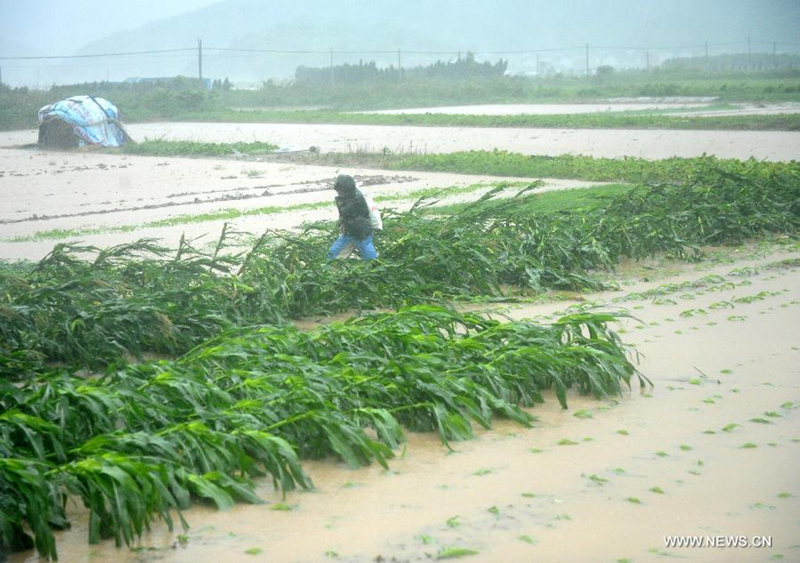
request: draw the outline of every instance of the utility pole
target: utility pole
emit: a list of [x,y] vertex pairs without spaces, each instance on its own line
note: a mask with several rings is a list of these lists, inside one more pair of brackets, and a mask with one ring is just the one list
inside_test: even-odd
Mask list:
[[585,49],[586,69],[586,74],[587,78],[590,74],[589,65],[589,45],[587,42]]
[[202,40],[198,37],[198,72],[200,89],[203,90],[204,88],[203,78],[202,61]]
[[752,70],[751,49],[751,37],[749,36],[747,37],[748,53],[748,70]]
[[334,49],[330,48],[330,64],[329,62],[330,70],[330,81],[332,87],[334,84],[334,77],[333,56],[333,50]]
[[587,42],[586,47],[586,76],[589,76],[589,45]]
[[[776,48],[777,42],[773,41],[773,65],[776,70],[778,66],[776,52]],[[0,82],[1,84],[1,79]]]
[[402,80],[403,76],[401,52],[401,49],[398,49],[397,55],[398,67],[398,80]]

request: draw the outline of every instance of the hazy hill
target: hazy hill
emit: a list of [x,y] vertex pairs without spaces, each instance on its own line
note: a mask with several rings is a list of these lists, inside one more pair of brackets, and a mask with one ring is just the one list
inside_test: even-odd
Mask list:
[[781,49],[800,50],[800,2],[793,0],[409,0],[402,2],[383,0],[226,0],[173,17],[155,20],[131,30],[109,34],[85,45],[77,54],[120,53],[185,49],[181,52],[81,60],[80,64],[64,65],[59,81],[69,72],[73,80],[119,80],[132,76],[198,75],[197,39],[203,39],[203,76],[257,82],[271,78],[288,78],[298,65],[325,67],[331,63],[330,49],[334,51],[334,64],[374,61],[380,66],[397,65],[410,66],[454,59],[459,52],[475,51],[481,60],[509,59],[509,72],[535,72],[538,62],[563,72],[582,72],[586,65],[585,44],[591,44],[590,67],[608,65],[622,67],[642,66],[645,59],[655,64],[669,57],[700,55],[707,40],[712,54],[747,51],[747,37],[751,37],[754,51],[772,51],[774,41],[781,42]]

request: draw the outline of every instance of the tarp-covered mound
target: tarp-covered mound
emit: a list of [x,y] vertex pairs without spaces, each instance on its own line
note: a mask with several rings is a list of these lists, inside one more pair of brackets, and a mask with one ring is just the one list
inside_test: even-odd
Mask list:
[[118,108],[105,99],[88,95],[81,95],[68,98],[43,107],[38,111],[39,129],[39,144],[48,147],[71,148],[89,145],[97,145],[105,147],[118,147],[132,140],[120,122]]

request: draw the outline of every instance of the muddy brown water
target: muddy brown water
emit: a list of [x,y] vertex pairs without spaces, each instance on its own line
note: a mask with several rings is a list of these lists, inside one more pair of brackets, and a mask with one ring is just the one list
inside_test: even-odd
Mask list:
[[[132,550],[109,542],[88,546],[85,514],[76,506],[73,529],[56,536],[62,562],[146,561],[425,561],[459,548],[475,551],[464,560],[485,562],[546,561],[659,561],[675,557],[693,561],[800,561],[800,409],[800,269],[793,267],[747,271],[800,252],[790,245],[781,254],[730,252],[721,263],[636,265],[621,273],[621,290],[553,304],[499,307],[504,314],[547,321],[573,304],[596,303],[601,310],[627,309],[640,320],[624,320],[622,337],[641,354],[639,368],[656,386],[605,399],[570,396],[570,409],[563,411],[552,397],[530,411],[538,418],[530,430],[501,420],[472,440],[453,444],[452,453],[433,435],[411,434],[387,471],[376,465],[353,470],[331,460],[304,464],[317,487],[313,492],[292,492],[284,499],[265,481],[258,486],[264,505],[238,505],[224,512],[198,505],[185,513],[191,528],[170,532],[157,521]],[[175,207],[157,207],[166,201],[187,201],[186,212],[214,211],[226,204],[202,200],[224,193],[252,194],[272,185],[321,185],[338,172],[334,168],[89,154],[58,154],[1,148],[0,182],[7,205],[0,211],[7,220],[35,214],[73,214],[59,219],[36,219],[0,225],[1,257],[37,259],[52,249],[53,241],[8,242],[11,237],[51,228],[106,228],[175,216]],[[387,128],[197,124],[143,124],[139,134],[214,141],[251,140],[357,148],[363,144],[433,152],[494,146],[527,153],[660,156],[709,154],[787,160],[800,158],[800,133],[514,130]],[[89,236],[100,248],[146,236],[162,237],[174,245],[183,229],[189,236],[219,232],[219,223]],[[634,292],[711,275],[720,274],[728,283],[615,301]],[[474,182],[482,178],[414,173],[416,181],[382,185],[386,191]],[[236,225],[255,233],[329,215],[302,211]],[[690,537],[705,547],[669,547],[665,536]],[[0,133],[0,145],[24,142],[30,132]],[[326,195],[324,191],[296,194],[293,202],[313,202]],[[230,202],[239,209],[264,204],[259,197]],[[40,561],[33,552],[11,555],[12,563]],[[291,510],[274,510],[282,502]]]
[[[134,140],[141,141],[149,139],[207,142],[270,142],[288,151],[303,151],[313,147],[322,152],[338,152],[447,153],[459,151],[496,149],[525,154],[555,155],[570,154],[614,158],[629,156],[656,159],[675,157],[696,157],[705,154],[725,158],[772,160],[800,160],[800,131],[719,131],[703,130],[624,129],[508,128],[319,124],[162,122],[127,124],[126,128]],[[37,130],[0,132],[0,147],[18,146],[37,142]],[[729,110],[724,114],[768,113],[774,111],[785,113],[799,111],[796,106],[776,108],[772,107]],[[485,109],[473,113],[493,113]],[[505,105],[499,111],[510,113]],[[552,111],[574,111],[570,108]]]
[[[619,291],[591,296],[601,310],[626,310],[636,316],[620,323],[621,334],[640,354],[638,368],[655,384],[606,399],[570,395],[568,410],[562,410],[552,395],[530,412],[538,418],[531,429],[498,419],[490,430],[477,430],[475,439],[451,444],[451,452],[432,434],[410,434],[387,471],[376,464],[354,470],[332,460],[305,463],[316,490],[289,493],[284,500],[265,480],[258,486],[265,505],[238,505],[225,512],[197,505],[185,513],[191,529],[171,532],[157,522],[132,551],[109,542],[88,546],[85,516],[76,515],[74,529],[57,535],[63,561],[354,561],[424,561],[447,553],[448,548],[472,549],[469,561],[657,561],[674,556],[692,561],[764,561],[780,557],[788,561],[800,560],[800,426],[800,269],[796,266],[766,268],[779,260],[800,255],[794,252],[738,257],[714,266],[672,264],[657,271],[635,264]],[[545,323],[570,310],[567,303],[503,307],[499,312],[515,318],[533,318]],[[666,536],[691,536],[706,542],[748,542],[750,547],[668,547]],[[722,278],[701,288],[677,285],[709,278],[712,274]],[[12,556],[13,563],[39,560],[30,553]],[[642,290],[662,288],[661,297],[641,297]]]

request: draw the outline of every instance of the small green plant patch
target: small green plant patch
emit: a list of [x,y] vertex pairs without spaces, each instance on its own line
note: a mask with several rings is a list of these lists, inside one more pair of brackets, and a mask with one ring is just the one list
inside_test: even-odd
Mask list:
[[456,528],[462,525],[462,519],[460,516],[456,515],[451,517],[447,519],[446,524],[448,527],[452,528]]
[[750,422],[761,424],[773,424],[771,421],[761,417],[755,417],[748,420],[750,420]]
[[219,157],[241,155],[254,156],[266,154],[273,152],[279,148],[277,145],[262,142],[238,143],[211,143],[188,141],[145,140],[140,142],[127,144],[120,150],[127,154],[159,156],[167,157],[174,156]]
[[608,479],[601,477],[596,474],[592,474],[587,477],[589,480],[599,485],[603,485],[608,482]]
[[436,555],[436,559],[448,559],[459,558],[471,555],[475,555],[479,553],[479,551],[469,548],[454,546],[446,547],[440,550]]
[[562,439],[557,442],[557,445],[564,446],[568,446],[577,445],[580,443],[573,440],[566,438]]

